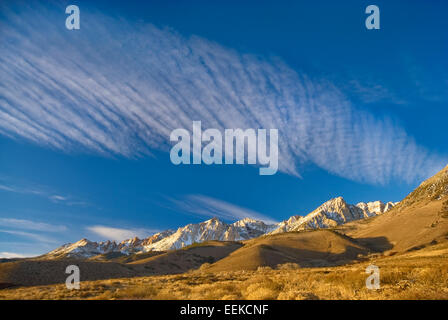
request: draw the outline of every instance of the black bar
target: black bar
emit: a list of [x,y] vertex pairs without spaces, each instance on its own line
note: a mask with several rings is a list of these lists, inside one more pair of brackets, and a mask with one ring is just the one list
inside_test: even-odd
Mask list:
[[[431,310],[431,314],[437,314],[437,308],[443,313],[448,305],[448,301],[334,301],[330,300],[314,301],[310,300],[300,301],[245,301],[241,300],[217,301],[169,301],[165,300],[159,301],[142,300],[98,301],[52,301],[48,300],[40,301],[33,300],[29,301],[0,301],[1,312],[7,315],[9,310],[16,315],[31,312],[38,314],[56,313],[63,317],[66,315],[84,317],[88,314],[90,318],[96,316],[103,320],[107,316],[122,316],[128,318],[134,315],[139,315],[146,319],[155,319],[159,320],[172,319],[295,319],[304,319],[314,314],[320,318],[326,316],[359,319],[369,316],[383,317],[387,313],[388,318],[396,316],[402,319],[407,314],[414,315],[425,310]],[[201,310],[202,314],[191,314],[192,310]],[[213,312],[211,316],[204,311],[213,308]],[[181,310],[190,310],[189,314],[181,314]]]

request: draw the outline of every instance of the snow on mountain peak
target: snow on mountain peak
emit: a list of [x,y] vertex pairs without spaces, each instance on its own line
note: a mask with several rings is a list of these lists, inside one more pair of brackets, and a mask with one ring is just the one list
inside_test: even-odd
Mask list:
[[385,204],[380,201],[369,202],[367,203],[361,202],[356,205],[349,204],[341,197],[336,197],[324,203],[306,216],[293,216],[286,220],[278,224],[278,228],[270,233],[275,233],[291,231],[297,231],[306,229],[329,228],[352,221],[374,216],[381,214],[391,209],[395,204],[391,202]]

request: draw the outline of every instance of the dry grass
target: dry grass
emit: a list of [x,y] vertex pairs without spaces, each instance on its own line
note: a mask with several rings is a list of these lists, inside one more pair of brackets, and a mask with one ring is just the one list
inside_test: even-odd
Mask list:
[[[448,244],[444,243],[402,255],[374,258],[367,262],[331,268],[301,268],[295,264],[289,263],[274,269],[267,267],[261,267],[254,271],[219,272],[211,273],[203,269],[179,275],[160,276],[92,281],[81,282],[81,290],[67,290],[64,285],[55,285],[6,289],[0,290],[0,299],[258,299],[285,299],[289,300],[306,299],[448,299]],[[380,269],[381,288],[377,290],[368,290],[365,285],[366,276],[365,269],[370,264],[376,264]]]

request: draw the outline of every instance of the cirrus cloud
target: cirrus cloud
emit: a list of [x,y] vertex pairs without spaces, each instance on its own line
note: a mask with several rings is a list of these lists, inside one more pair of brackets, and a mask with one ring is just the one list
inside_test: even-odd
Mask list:
[[134,238],[135,237],[144,238],[151,234],[156,232],[155,230],[137,229],[129,229],[110,227],[98,225],[86,227],[87,230],[102,238],[110,240],[121,241]]
[[56,225],[40,222],[31,221],[31,220],[11,218],[0,218],[0,226],[11,228],[31,230],[37,231],[52,232],[63,232],[67,230],[67,227],[63,225]]
[[29,255],[22,254],[9,252],[0,252],[0,258],[12,259],[13,258],[22,258],[29,257]]
[[15,139],[26,139],[37,144],[70,152],[82,150],[107,156],[120,155],[132,158],[151,154],[152,150],[168,151],[169,147],[169,133],[176,128],[190,128],[193,120],[201,120],[205,128],[279,128],[279,170],[287,174],[299,176],[307,164],[313,164],[333,174],[352,180],[383,185],[393,179],[410,182],[425,178],[442,167],[446,160],[420,146],[393,120],[374,116],[353,106],[349,99],[333,84],[323,79],[314,79],[292,69],[276,57],[262,57],[238,52],[197,36],[185,37],[169,29],[161,29],[149,24],[133,24],[84,9],[81,31],[69,32],[59,22],[60,8],[39,6],[14,11],[3,4],[0,25],[2,44],[0,51],[0,134]]
[[262,221],[269,224],[278,223],[269,216],[256,211],[233,204],[222,200],[207,196],[198,194],[194,195],[188,195],[179,199],[168,198],[168,202],[174,205],[173,209],[180,210],[195,215],[211,217],[215,217],[233,222],[236,220],[240,220],[245,218],[249,218]]

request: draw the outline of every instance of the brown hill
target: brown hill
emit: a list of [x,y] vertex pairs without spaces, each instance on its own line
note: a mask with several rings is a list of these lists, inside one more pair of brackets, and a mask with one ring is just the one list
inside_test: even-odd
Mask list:
[[[434,176],[425,181],[396,206],[388,212],[382,215],[367,220],[354,222],[338,227],[339,230],[356,239],[363,244],[381,251],[391,250],[397,252],[401,252],[409,250],[415,250],[424,246],[447,240],[448,234],[448,166]],[[381,243],[373,239],[378,239],[378,237],[384,237],[388,241]]]
[[324,266],[333,266],[355,261],[360,254],[364,255],[370,252],[382,252],[389,251],[398,253],[420,249],[441,242],[447,241],[448,237],[448,166],[434,176],[426,180],[395,207],[384,214],[371,218],[353,222],[337,227],[333,230],[320,230],[296,233],[286,233],[258,238],[246,242],[243,247],[205,269],[209,271],[253,270],[261,266],[275,267],[276,265],[291,262],[303,267]]
[[356,260],[359,255],[365,255],[369,253],[369,249],[360,245],[350,238],[329,230],[318,230],[314,231],[291,232],[272,235],[246,241],[244,246],[230,254],[228,257],[222,259],[208,267],[202,269],[212,272],[219,271],[254,270],[261,266],[275,267],[280,264],[289,263],[295,263],[302,267],[325,266],[330,266],[344,264]]
[[227,256],[242,246],[242,244],[238,242],[231,242],[210,241],[202,243],[196,244],[177,250],[169,251],[163,254],[132,262],[127,264],[136,267],[142,267],[150,271],[155,274],[165,274],[182,273],[192,269],[196,269],[205,263],[213,263]]
[[53,259],[49,260],[33,259],[23,259],[11,262],[0,263],[0,286],[30,286],[60,283],[64,283],[69,274],[64,273],[67,266],[72,264],[80,267],[80,275],[81,281],[90,281],[102,279],[123,278],[128,278],[159,274],[171,274],[182,273],[192,269],[198,268],[205,262],[212,263],[226,256],[242,246],[237,242],[226,242],[210,241],[210,242],[193,245],[179,250],[158,254],[156,255],[152,253],[122,257],[113,256],[108,258],[121,262],[104,261],[107,257],[98,257],[99,261],[72,259]]
[[20,261],[0,263],[0,284],[11,284],[17,286],[23,285],[29,286],[60,283],[64,283],[68,276],[65,272],[67,265],[77,265],[80,269],[80,273],[81,281],[88,281],[102,279],[132,277],[139,275],[137,271],[127,265],[110,262],[93,262],[78,260],[61,259],[59,260],[31,260],[25,259]]
[[399,210],[418,205],[420,206],[428,203],[432,201],[436,201],[446,199],[448,195],[448,165],[435,175],[421,183],[421,184],[395,207]]

